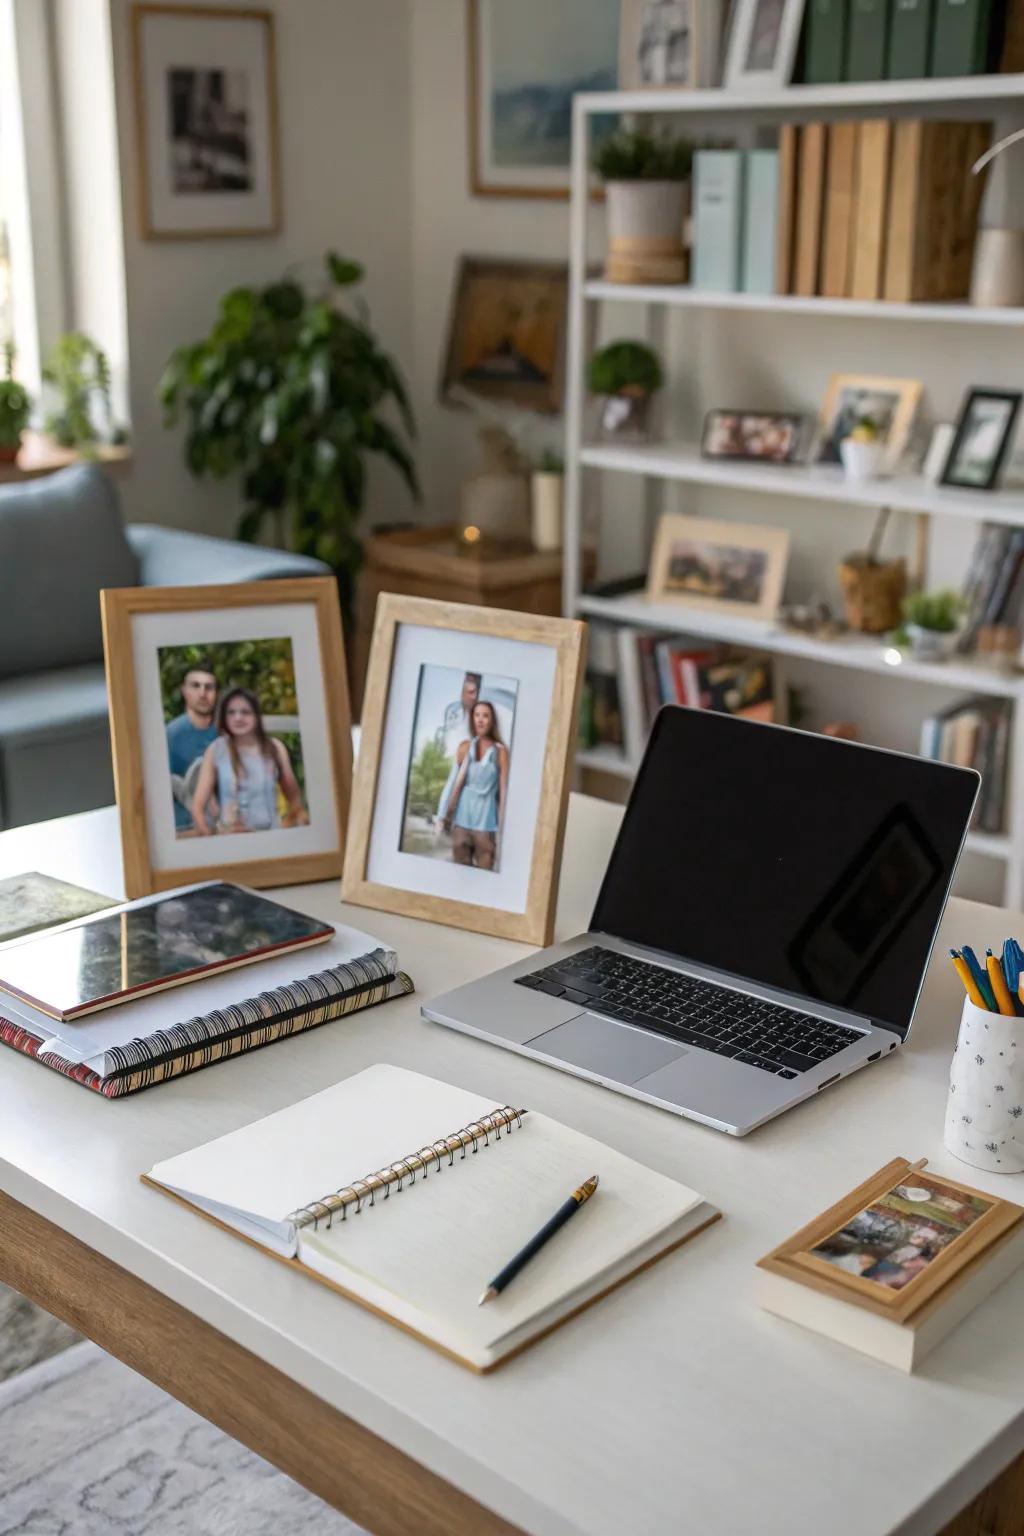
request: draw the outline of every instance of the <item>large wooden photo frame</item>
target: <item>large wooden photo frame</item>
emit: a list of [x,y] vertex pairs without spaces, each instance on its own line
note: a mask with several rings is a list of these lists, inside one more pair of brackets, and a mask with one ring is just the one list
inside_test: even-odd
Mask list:
[[581,683],[585,626],[577,621],[382,593],[376,611],[342,884],[342,900],[537,945],[549,944],[552,937]]
[[351,722],[337,584],[330,576],[221,585],[109,589],[100,593],[116,795],[120,821],[126,891],[129,899],[207,879],[227,877],[256,888],[312,881],[341,873],[352,780]]

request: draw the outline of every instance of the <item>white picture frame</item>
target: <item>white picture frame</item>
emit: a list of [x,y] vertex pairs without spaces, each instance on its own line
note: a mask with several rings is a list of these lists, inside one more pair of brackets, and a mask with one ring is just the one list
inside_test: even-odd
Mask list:
[[806,0],[734,0],[730,23],[723,82],[725,88],[740,91],[784,89],[791,82]]

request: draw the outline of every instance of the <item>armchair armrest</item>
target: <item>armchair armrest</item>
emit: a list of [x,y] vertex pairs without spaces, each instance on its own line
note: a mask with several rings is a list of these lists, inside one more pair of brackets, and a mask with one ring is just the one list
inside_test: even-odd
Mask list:
[[293,577],[331,575],[330,567],[316,559],[287,552],[154,525],[133,524],[126,527],[126,535],[139,560],[141,584],[146,586],[218,584]]

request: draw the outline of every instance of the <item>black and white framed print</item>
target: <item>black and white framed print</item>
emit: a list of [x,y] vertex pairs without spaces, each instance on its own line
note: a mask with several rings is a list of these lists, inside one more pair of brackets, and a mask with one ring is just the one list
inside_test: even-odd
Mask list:
[[1010,447],[1022,400],[1021,391],[975,388],[970,390],[963,404],[948,458],[940,478],[941,484],[969,489],[990,490],[995,488]]

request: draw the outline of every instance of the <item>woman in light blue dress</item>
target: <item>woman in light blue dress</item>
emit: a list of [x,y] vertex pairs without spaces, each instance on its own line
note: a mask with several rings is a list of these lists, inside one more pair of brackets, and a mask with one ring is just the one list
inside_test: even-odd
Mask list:
[[[294,826],[308,820],[299,787],[285,743],[265,733],[259,701],[250,690],[237,686],[227,691],[219,702],[216,720],[218,735],[204,753],[192,805],[192,819],[198,835],[275,830],[284,825]],[[207,816],[210,800],[215,794],[220,810],[215,827]],[[279,794],[283,796],[289,810],[283,823],[279,808]]]
[[459,746],[456,758],[458,772],[446,810],[444,825],[452,834],[454,862],[494,871],[497,867],[497,844],[503,816],[507,789],[509,753],[500,736],[496,713],[491,703],[481,700],[473,708],[471,716],[472,738]]

